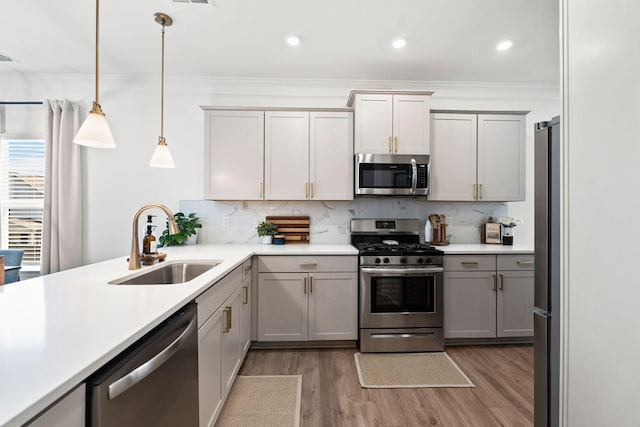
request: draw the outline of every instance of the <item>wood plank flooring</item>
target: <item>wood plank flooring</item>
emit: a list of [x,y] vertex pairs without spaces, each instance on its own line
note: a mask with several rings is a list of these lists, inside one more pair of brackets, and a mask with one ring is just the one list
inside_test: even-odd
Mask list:
[[376,426],[392,427],[421,426],[533,426],[533,347],[529,345],[495,346],[450,346],[445,350],[477,387],[473,388],[370,389],[362,389],[359,384],[353,355],[357,349],[250,350],[240,371],[240,375],[272,375],[303,374],[301,417],[301,427]]

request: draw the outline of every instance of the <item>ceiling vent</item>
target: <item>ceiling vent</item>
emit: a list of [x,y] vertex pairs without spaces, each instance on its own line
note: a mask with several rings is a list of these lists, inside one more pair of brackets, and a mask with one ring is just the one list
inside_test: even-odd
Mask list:
[[13,62],[13,59],[7,55],[3,54],[5,53],[0,52],[0,62]]
[[215,6],[215,1],[213,0],[173,0],[173,2],[178,3],[184,3],[203,4],[210,4],[213,6]]

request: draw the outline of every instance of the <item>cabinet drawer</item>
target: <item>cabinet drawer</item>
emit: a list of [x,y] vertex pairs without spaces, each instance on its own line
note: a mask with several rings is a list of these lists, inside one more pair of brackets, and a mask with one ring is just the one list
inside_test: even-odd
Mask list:
[[251,258],[243,263],[241,266],[242,272],[242,280],[243,282],[251,277],[252,273],[252,262],[253,258]]
[[200,328],[206,321],[214,313],[242,282],[242,266],[239,266],[231,272],[214,284],[208,289],[196,298],[197,308],[197,316],[198,328]]
[[258,262],[258,269],[259,273],[272,272],[357,272],[357,256],[316,256],[310,255],[308,256],[260,256]]
[[482,271],[487,270],[491,271],[496,269],[496,255],[445,255],[445,271]]
[[497,270],[534,270],[534,254],[523,254],[521,255],[497,255]]

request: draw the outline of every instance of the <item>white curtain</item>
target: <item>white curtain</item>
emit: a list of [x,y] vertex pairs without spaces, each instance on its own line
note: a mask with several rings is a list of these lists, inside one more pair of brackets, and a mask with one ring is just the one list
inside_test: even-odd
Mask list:
[[47,128],[45,140],[45,187],[43,221],[43,232],[41,260],[41,273],[46,274],[81,266],[81,174],[80,147],[72,141],[79,127],[79,104],[66,100],[47,100],[45,103]]

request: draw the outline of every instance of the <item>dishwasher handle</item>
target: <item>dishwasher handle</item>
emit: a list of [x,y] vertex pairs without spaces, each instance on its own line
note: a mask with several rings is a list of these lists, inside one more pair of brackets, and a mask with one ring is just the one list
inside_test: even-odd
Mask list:
[[108,386],[108,397],[110,401],[118,396],[137,384],[161,366],[173,356],[182,346],[189,336],[195,330],[197,318],[194,316],[185,329],[173,342],[146,362],[133,370],[123,377],[115,381]]

